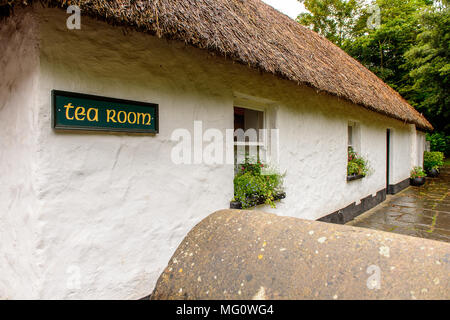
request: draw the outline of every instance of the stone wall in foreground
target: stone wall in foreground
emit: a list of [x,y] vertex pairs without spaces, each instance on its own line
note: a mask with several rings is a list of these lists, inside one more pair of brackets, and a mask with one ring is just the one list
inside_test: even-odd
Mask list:
[[177,250],[159,279],[150,299],[321,299],[450,299],[450,286],[448,275],[450,264],[450,244],[436,241],[373,230],[280,216],[256,211],[223,210],[210,215],[190,231]]

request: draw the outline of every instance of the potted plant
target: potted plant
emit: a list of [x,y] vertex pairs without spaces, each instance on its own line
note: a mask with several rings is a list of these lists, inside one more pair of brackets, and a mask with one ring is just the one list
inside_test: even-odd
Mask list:
[[243,163],[238,165],[236,175],[234,179],[234,197],[230,203],[230,208],[235,209],[247,209],[262,204],[266,204],[275,207],[275,201],[282,199],[286,197],[283,187],[283,182],[284,174],[282,175],[272,168],[267,168],[267,165],[258,160],[259,161],[251,161],[247,156]]
[[435,166],[433,167],[429,170],[427,172],[427,176],[433,178],[437,177],[439,174],[439,167]]
[[411,185],[416,186],[420,186],[424,184],[425,182],[425,178],[426,174],[421,167],[414,167],[411,171],[410,177],[410,181]]
[[369,174],[370,170],[369,164],[368,160],[364,159],[363,157],[358,155],[353,149],[354,148],[349,147],[348,152],[347,178],[347,181],[350,181],[363,178],[364,177]]
[[439,167],[443,165],[444,161],[444,156],[442,152],[429,152],[425,151],[424,154],[424,168],[429,177],[437,177],[439,174]]

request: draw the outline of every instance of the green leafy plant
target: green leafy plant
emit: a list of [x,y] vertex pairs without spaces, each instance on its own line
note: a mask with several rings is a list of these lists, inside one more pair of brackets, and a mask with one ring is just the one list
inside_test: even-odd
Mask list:
[[283,192],[283,181],[284,175],[280,174],[276,169],[267,167],[267,165],[258,160],[259,161],[251,161],[247,156],[243,163],[238,165],[238,172],[234,179],[234,201],[239,201],[244,209],[252,207],[263,201],[264,203],[275,207],[275,196]]
[[411,170],[410,175],[410,176],[412,179],[417,178],[422,178],[426,176],[426,174],[422,168],[423,167],[415,167]]
[[354,148],[349,147],[348,152],[348,158],[347,175],[349,176],[356,175],[360,175],[365,176],[369,174],[370,174],[371,170],[368,160],[358,155],[353,149]]
[[436,133],[431,134],[427,133],[426,140],[430,142],[430,150],[433,151],[438,151],[443,153],[448,156],[450,156],[450,136],[447,136],[443,133],[436,132]]
[[438,151],[433,152],[429,152],[425,151],[424,154],[424,168],[427,172],[431,170],[432,169],[439,169],[439,167],[444,165],[444,154],[441,152],[436,152]]

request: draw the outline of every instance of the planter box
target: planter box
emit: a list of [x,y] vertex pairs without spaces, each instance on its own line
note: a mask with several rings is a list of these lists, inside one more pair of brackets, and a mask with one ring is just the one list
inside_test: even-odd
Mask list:
[[424,184],[425,182],[425,177],[421,177],[423,178],[410,178],[410,184],[413,186],[420,186]]
[[[260,197],[258,198],[252,199],[251,202],[253,207],[259,205],[264,204],[266,200],[266,198],[264,197]],[[242,209],[242,203],[239,201],[231,201],[230,204],[230,209]],[[274,196],[274,201],[280,200],[285,198],[287,193],[283,192]]]
[[364,175],[354,175],[350,176],[347,176],[347,182],[361,179],[365,177]]

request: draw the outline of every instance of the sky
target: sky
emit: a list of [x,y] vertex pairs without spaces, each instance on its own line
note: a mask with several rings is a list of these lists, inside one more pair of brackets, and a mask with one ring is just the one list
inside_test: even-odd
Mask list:
[[303,5],[297,0],[261,0],[264,2],[268,4],[285,14],[294,19],[297,17],[299,13],[304,12],[306,11]]

